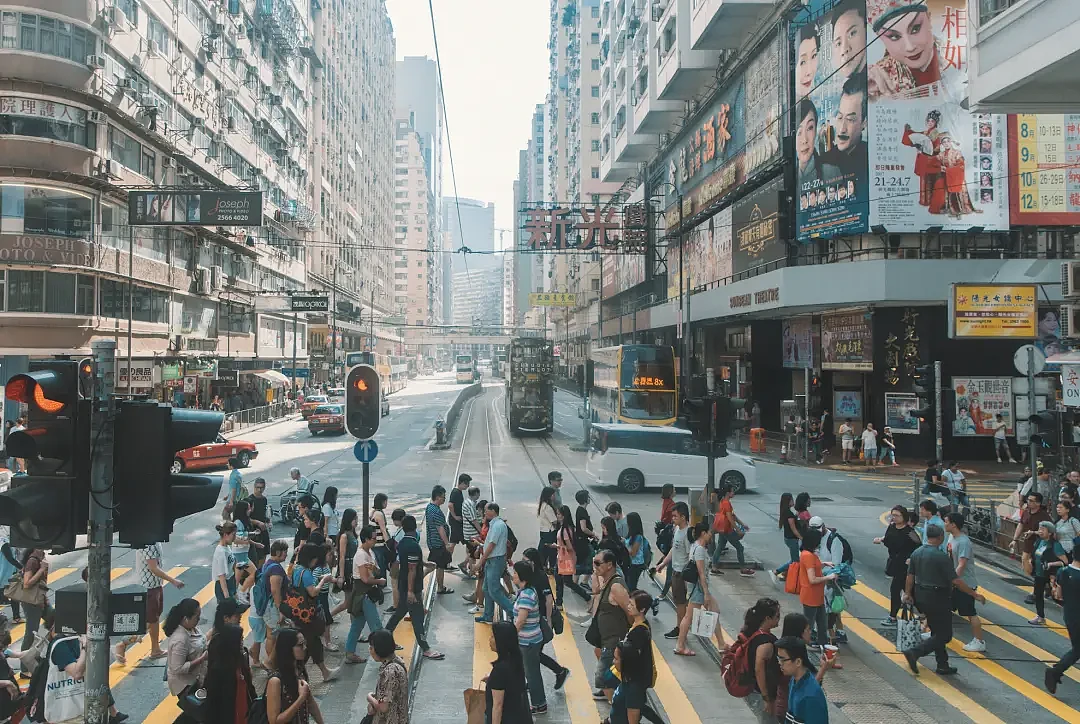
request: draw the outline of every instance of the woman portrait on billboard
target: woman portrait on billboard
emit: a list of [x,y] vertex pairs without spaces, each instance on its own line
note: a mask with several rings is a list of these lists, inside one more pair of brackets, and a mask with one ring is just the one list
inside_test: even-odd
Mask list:
[[959,101],[960,84],[966,80],[943,59],[940,43],[934,33],[928,1],[922,0],[867,0],[868,21],[885,50],[885,56],[868,67],[868,91],[871,102],[884,97],[897,98],[925,98],[931,96],[931,86],[939,84],[949,99]]
[[901,144],[917,149],[914,172],[920,180],[919,204],[928,208],[931,214],[941,214],[945,206],[945,177],[941,155],[942,140],[949,135],[938,128],[943,114],[938,110],[932,110],[927,114],[925,131],[916,131],[906,124]]
[[947,134],[943,134],[941,145],[941,158],[945,176],[946,187],[945,212],[955,218],[974,213],[982,213],[982,209],[975,207],[968,191],[966,169],[966,163],[958,141],[953,137]]

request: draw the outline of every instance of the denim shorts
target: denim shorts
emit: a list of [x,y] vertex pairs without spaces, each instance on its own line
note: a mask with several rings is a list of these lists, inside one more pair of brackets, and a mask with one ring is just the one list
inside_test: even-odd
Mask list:
[[607,688],[615,688],[618,682],[613,677],[611,673],[611,668],[614,662],[614,648],[602,648],[594,674],[594,688],[599,690]]
[[705,602],[705,593],[700,584],[690,584],[689,589],[689,595],[688,604],[696,604],[703,605]]
[[263,618],[256,615],[253,608],[251,613],[248,618],[254,643],[263,643],[266,639],[266,626]]

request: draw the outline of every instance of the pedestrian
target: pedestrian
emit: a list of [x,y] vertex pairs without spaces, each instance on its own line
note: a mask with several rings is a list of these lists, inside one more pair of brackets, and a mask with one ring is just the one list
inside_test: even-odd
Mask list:
[[1056,579],[1056,585],[1062,605],[1064,620],[1070,640],[1071,648],[1056,664],[1045,672],[1044,679],[1045,686],[1050,693],[1055,694],[1058,684],[1063,676],[1080,658],[1080,561],[1074,560],[1060,571]]
[[322,530],[322,517],[321,512],[318,508],[318,501],[314,496],[304,495],[298,501],[298,525],[293,544],[293,561],[303,545],[309,542],[315,545],[322,545],[324,541]]
[[[54,619],[48,633],[49,645],[47,651],[47,680],[43,691],[44,709],[42,721],[73,724],[84,721],[83,714],[85,707],[85,678],[87,662],[86,636],[57,634]],[[119,724],[130,717],[117,711],[113,697],[110,691],[108,697],[108,724]]]
[[[631,681],[640,682],[641,689],[640,706],[630,708],[640,709],[640,717],[655,724],[663,724],[664,720],[659,715],[647,702],[647,690],[654,687],[656,682],[656,670],[653,655],[653,645],[651,629],[647,619],[647,612],[657,604],[650,594],[642,590],[632,590],[630,594],[633,610],[629,630],[623,640],[631,645],[638,655],[637,666],[629,665]],[[626,680],[622,673],[628,665],[624,663],[619,669],[621,682]],[[620,696],[617,689],[612,701]]]
[[555,491],[554,487],[544,487],[541,492],[537,507],[537,515],[539,526],[539,538],[538,549],[543,552],[546,562],[546,567],[553,572],[557,562],[557,549],[556,538],[558,527],[558,517],[557,510],[554,506]]
[[616,501],[608,502],[605,510],[610,518],[614,520],[618,537],[625,539],[627,536],[627,526],[621,504]]
[[206,696],[203,708],[205,715],[204,724],[247,724],[249,710],[256,697],[252,674],[243,644],[244,638],[243,628],[235,624],[227,624],[218,631],[209,644],[207,677],[205,683]]
[[898,466],[895,455],[896,449],[895,443],[891,427],[886,425],[883,429],[881,437],[879,441],[880,455],[878,462],[883,463],[887,457],[890,461],[892,466]]
[[[939,513],[937,505],[933,500],[925,500],[920,503],[919,513],[922,520],[921,535],[922,544],[926,545],[928,541],[927,529],[931,526],[936,526],[941,529],[944,529],[944,522]],[[943,539],[941,546],[942,550],[945,551],[945,544]]]
[[[625,538],[618,533],[618,526],[615,520],[609,516],[601,518],[600,527],[601,538],[597,544],[597,550],[610,550],[615,556],[618,574],[625,579],[630,563],[630,555],[625,544]],[[598,590],[595,586],[596,575],[594,570],[592,591]]]
[[[391,512],[391,520],[394,526],[394,532],[388,539],[385,549],[388,559],[388,567],[384,566],[382,575],[389,574],[392,590],[392,605],[386,609],[386,613],[393,614],[400,604],[400,593],[398,586],[400,567],[398,561],[398,552],[397,548],[404,535],[403,523],[408,511],[398,507]],[[378,544],[372,551],[378,555]]]
[[949,665],[947,646],[953,637],[952,610],[952,590],[957,588],[984,604],[985,597],[969,588],[964,580],[957,576],[949,555],[944,549],[944,531],[938,524],[928,524],[925,532],[926,542],[911,555],[905,589],[904,600],[909,602],[913,601],[925,616],[931,635],[915,647],[902,652],[912,672],[918,674],[918,659],[930,653],[935,653],[937,665],[935,672],[940,675],[954,675],[958,669]]
[[[798,514],[794,507],[794,499],[791,493],[786,492],[781,495],[779,509],[778,527],[782,530],[784,543],[789,552],[789,564],[798,560],[801,543],[801,532],[799,523]],[[769,569],[769,576],[775,586],[783,573],[776,569]]]
[[[834,421],[829,408],[824,408],[820,418],[820,425],[819,429],[824,447],[824,455],[827,457],[835,446],[836,438],[834,428]],[[812,425],[819,421],[815,419],[810,420]]]
[[814,674],[805,643],[802,639],[794,637],[785,637],[778,640],[775,645],[781,672],[789,679],[788,689],[787,720],[807,724],[828,724],[829,718],[827,702],[821,687]]
[[646,555],[649,545],[643,533],[643,526],[640,516],[637,512],[632,512],[626,515],[627,529],[627,537],[623,540],[630,556],[630,561],[626,571],[626,581],[630,591],[637,590],[640,577],[646,566]]
[[[833,669],[837,661],[836,656],[830,659],[823,656],[823,651],[813,649],[813,627],[809,619],[801,613],[793,612],[783,617],[780,638],[793,637],[800,639],[808,648],[808,655],[811,665],[811,671],[815,673],[818,684],[822,683],[828,670]],[[782,703],[786,712],[789,679],[782,676],[783,702],[778,700],[778,704]]]
[[407,613],[411,622],[416,642],[425,658],[431,660],[444,660],[446,655],[430,647],[426,639],[425,616],[423,597],[423,581],[425,574],[422,550],[419,543],[416,520],[413,516],[406,515],[402,521],[403,534],[397,545],[399,576],[398,588],[400,596],[404,596],[404,601],[399,598],[399,602],[385,628],[392,632]]
[[[18,458],[14,458],[15,463],[12,470],[12,475],[27,475],[27,463],[25,458]],[[15,425],[8,430],[8,435],[15,432],[21,432],[26,430],[27,419],[23,417],[16,418]],[[8,438],[5,437],[5,444]]]
[[[300,590],[309,598],[318,602],[322,586],[329,583],[333,576],[329,572],[316,579],[315,570],[325,560],[325,550],[324,546],[307,543],[301,549],[297,557],[297,563],[292,573],[291,582],[293,588]],[[323,675],[323,682],[329,682],[338,676],[340,668],[331,670],[326,666],[324,658],[324,646],[321,636],[329,623],[321,615],[317,615],[309,622],[303,623],[295,620],[291,623],[297,628],[306,644],[305,662],[308,655]],[[279,640],[276,662],[280,663],[281,655]]]
[[[455,487],[450,493],[448,509],[450,533],[449,537],[450,543],[456,545],[465,543],[466,539],[464,535],[464,505],[465,491],[469,488],[472,478],[466,473],[461,473],[458,477]],[[462,564],[467,564],[469,559],[467,551]]]
[[[184,582],[171,576],[163,570],[161,565],[162,555],[160,542],[141,548],[138,555],[139,582],[146,590],[146,623],[151,645],[149,659],[154,660],[163,658],[168,654],[160,648],[160,619],[163,612],[163,584],[167,581],[179,589],[184,589]],[[122,640],[114,648],[114,656],[121,665],[126,664],[126,648],[137,641],[139,637],[133,637]]]
[[563,477],[561,471],[550,471],[547,476],[548,486],[554,488],[555,492],[554,497],[553,506],[557,509],[562,507],[563,503],[561,495],[561,488],[563,484]]
[[514,606],[514,623],[518,633],[518,641],[522,656],[531,703],[530,712],[535,715],[547,713],[547,706],[541,670],[540,655],[543,645],[543,636],[540,624],[539,598],[532,584],[534,570],[532,564],[525,560],[519,560],[513,564],[513,581],[517,591]]
[[380,575],[385,576],[392,558],[388,553],[387,541],[392,540],[389,531],[385,511],[389,499],[385,493],[377,493],[372,499],[372,509],[369,515],[369,522],[375,530],[375,543],[372,551],[380,569]]
[[785,543],[788,547],[791,560],[778,567],[775,571],[777,581],[786,579],[787,570],[791,564],[798,561],[798,556],[802,549],[802,536],[807,527],[812,516],[810,510],[812,500],[808,492],[803,491],[796,496],[793,510],[795,518],[794,523],[788,523],[788,529],[797,530],[799,536],[794,543],[788,542],[787,533],[785,529]]
[[[688,591],[688,608],[685,615],[681,616],[679,626],[679,634],[674,653],[683,656],[693,656],[697,654],[686,643],[693,616],[693,611],[701,607],[711,611],[715,606],[715,602],[710,593],[708,577],[708,546],[712,536],[711,528],[708,523],[703,522],[689,528],[686,535],[689,542],[688,561],[682,572]],[[721,642],[724,636],[720,633]]]
[[408,678],[405,665],[396,652],[396,647],[392,634],[383,628],[371,632],[369,639],[369,656],[380,664],[380,668],[375,691],[367,695],[367,713],[371,718],[371,724],[408,724]]
[[233,546],[236,536],[237,527],[234,521],[226,521],[216,527],[219,537],[219,542],[213,553],[211,569],[211,577],[214,582],[215,598],[219,604],[226,599],[234,597],[237,591],[235,557]]
[[[1035,549],[1039,526],[1045,521],[1053,524],[1053,520],[1043,504],[1043,496],[1038,493],[1030,493],[1021,510],[1020,519],[1009,546],[1010,552],[1015,553],[1020,552],[1023,570],[1029,575],[1033,575],[1033,556]],[[1025,598],[1025,603],[1033,604],[1035,599],[1033,594]]]
[[720,566],[720,557],[729,543],[735,549],[740,569],[740,575],[747,577],[754,575],[756,571],[746,565],[744,546],[741,541],[743,537],[750,529],[735,513],[731,502],[736,493],[734,486],[726,485],[721,488],[721,498],[718,510],[713,519],[712,527],[718,538],[716,542],[712,558],[711,573],[722,574]]
[[212,641],[217,631],[219,631],[226,625],[230,624],[239,625],[244,614],[249,609],[249,605],[238,602],[235,598],[231,598],[224,601],[215,607],[213,622],[212,626],[205,636],[208,644]]
[[488,645],[496,655],[489,673],[485,678],[485,722],[492,724],[531,724],[532,716],[527,693],[525,667],[516,626],[508,622],[501,621],[494,623]]
[[502,579],[507,569],[507,559],[509,536],[508,526],[499,515],[500,509],[497,503],[489,502],[485,510],[488,528],[483,551],[479,560],[479,567],[483,569],[484,612],[475,618],[475,622],[490,624],[494,621],[496,603],[507,616],[512,614],[513,604],[502,585]]
[[175,696],[180,696],[190,687],[205,681],[208,655],[206,639],[198,627],[202,610],[197,600],[186,597],[172,607],[168,613],[162,630],[167,638],[167,655],[166,678],[170,692]]
[[[11,650],[12,638],[10,631],[6,628],[0,627],[0,685],[0,723],[9,724],[13,721],[17,723],[25,713],[26,704],[15,672],[8,663],[8,658],[19,658],[21,655]],[[23,652],[21,656],[36,659],[36,652]]]
[[780,605],[776,600],[769,598],[761,598],[744,614],[744,624],[740,633],[746,640],[746,661],[753,679],[754,689],[746,698],[747,705],[757,718],[759,724],[777,724],[776,707],[777,688],[780,677],[779,667],[776,661],[776,652],[775,645],[777,638],[771,631],[778,626],[780,621]]
[[43,620],[51,618],[52,610],[48,602],[47,586],[49,567],[44,550],[39,548],[26,548],[23,553],[20,570],[23,592],[26,597],[22,599],[22,606],[26,621],[25,630],[21,646],[23,652],[35,644],[35,636]]
[[[351,576],[352,586],[346,597],[346,602],[351,618],[351,624],[346,637],[345,646],[345,663],[353,664],[363,663],[367,660],[356,653],[357,645],[363,630],[366,625],[370,634],[383,627],[375,599],[379,598],[386,580],[380,576],[378,564],[374,557],[375,529],[369,525],[361,529],[359,538],[360,543],[351,562],[352,570]],[[377,587],[379,594],[373,593]]]
[[[1071,559],[1073,557],[1074,539],[1080,535],[1080,520],[1072,515],[1073,505],[1067,501],[1059,501],[1056,507],[1057,517],[1055,524],[1057,539]],[[30,619],[29,613],[26,618]]]
[[1045,592],[1050,589],[1051,579],[1062,569],[1069,564],[1069,559],[1060,543],[1056,539],[1056,531],[1053,522],[1046,520],[1040,522],[1036,529],[1037,540],[1031,560],[1031,571],[1034,581],[1034,590],[1033,601],[1037,616],[1028,622],[1033,625],[1045,625]]
[[[468,612],[474,616],[483,612],[484,594],[484,580],[481,562],[482,552],[485,546],[489,526],[486,517],[487,500],[478,500],[475,504],[475,508],[481,517],[479,522],[473,524],[477,530],[477,535],[470,540],[471,550],[471,564],[466,573],[475,580],[472,594],[462,594],[462,598],[470,607]],[[478,488],[477,493],[476,497],[479,498]]]
[[[355,509],[347,508],[342,513],[338,536],[334,542],[336,567],[335,578],[337,582],[334,592],[341,591],[346,593],[345,599],[331,610],[331,615],[336,615],[348,609],[348,592],[352,589],[354,569],[354,560],[359,544],[359,536],[356,528],[358,521],[358,515]],[[374,527],[372,528],[372,545],[375,541]],[[381,577],[381,571],[377,568],[377,571]]]
[[885,575],[890,577],[890,607],[888,617],[879,622],[884,626],[896,626],[898,613],[902,605],[902,594],[905,587],[908,568],[907,562],[911,555],[922,543],[920,536],[910,525],[908,511],[904,506],[896,505],[890,510],[890,522],[883,536],[874,539],[873,544],[883,544],[888,552],[888,556],[885,568]]
[[591,603],[591,595],[575,581],[577,562],[574,540],[575,536],[572,517],[569,506],[562,506],[558,513],[559,528],[556,535],[557,555],[556,598],[555,605],[563,609],[565,588],[568,586],[587,603]]
[[828,625],[825,604],[825,586],[836,579],[836,573],[824,575],[822,562],[817,553],[822,540],[820,529],[809,526],[803,536],[799,565],[799,582],[798,593],[804,614],[814,627],[815,633],[815,643],[820,646],[828,644]]
[[998,464],[1002,462],[1002,457],[1007,458],[1008,462],[1015,464],[1011,451],[1007,441],[1007,433],[1008,427],[1001,413],[996,413],[993,428],[994,432],[993,437],[995,451]]
[[480,489],[474,486],[468,489],[466,498],[463,503],[463,532],[464,540],[468,553],[467,563],[472,564],[477,546],[473,539],[479,537],[479,532],[483,525],[483,510],[477,505],[480,498]]
[[865,427],[861,435],[863,457],[865,466],[877,466],[877,431],[874,429],[873,424],[868,422]]
[[[962,513],[953,512],[946,515],[944,531],[948,534],[946,548],[950,556],[957,576],[961,578],[973,592],[979,590],[972,542],[964,531],[965,519]],[[955,588],[952,593],[952,609],[960,616],[968,619],[972,629],[973,639],[962,648],[969,652],[985,652],[986,648],[981,621],[976,612],[973,597]]]
[[686,614],[688,604],[686,583],[681,577],[689,562],[689,541],[687,536],[689,531],[689,510],[686,502],[680,501],[673,506],[673,519],[675,528],[672,538],[671,548],[656,568],[655,573],[668,569],[667,578],[671,583],[671,595],[677,614],[675,626],[663,635],[667,639],[679,639],[681,623]]
[[228,480],[228,487],[225,496],[221,499],[225,502],[222,511],[222,518],[225,522],[231,520],[232,511],[236,502],[246,496],[243,491],[242,476],[240,472],[240,462],[238,457],[233,457],[228,460],[228,464],[231,469]]
[[[813,516],[808,526],[819,531],[822,537],[816,552],[822,566],[822,573],[827,569],[839,576],[838,569],[845,563],[849,569],[854,561],[845,559],[845,541],[842,535],[834,528],[828,528],[820,516]],[[828,585],[826,589],[827,619],[830,643],[835,644],[849,642],[842,624],[842,613],[832,612],[832,600],[837,595],[842,595],[842,588],[839,583],[834,581]],[[837,668],[843,668],[838,663]]]
[[453,589],[447,588],[444,583],[444,574],[451,562],[454,547],[449,538],[449,528],[441,507],[446,501],[446,492],[444,486],[436,485],[432,489],[431,498],[425,509],[425,521],[428,550],[428,560],[436,565],[436,593],[443,595],[453,593]]
[[340,527],[341,518],[337,510],[338,489],[334,486],[328,486],[324,491],[322,502],[321,510],[323,517],[323,532],[325,537],[330,540],[336,540]]
[[808,455],[814,460],[816,464],[822,464],[823,460],[823,454],[827,456],[827,452],[823,453],[822,443],[824,435],[821,428],[816,420],[811,420],[807,430],[807,439]]
[[[0,526],[0,604],[6,603],[10,604],[12,615],[10,622],[13,626],[23,623],[19,601],[8,599],[3,595],[2,587],[6,586],[8,581],[21,569],[17,550],[10,544],[10,530],[8,526]],[[4,618],[1,613],[0,618]]]
[[575,499],[578,504],[574,515],[575,529],[575,542],[578,582],[587,584],[592,574],[590,564],[594,550],[594,545],[600,538],[594,530],[591,518],[588,510],[589,496],[587,490],[578,490],[575,494]]
[[253,480],[253,494],[246,499],[249,507],[248,517],[255,530],[249,532],[249,538],[253,544],[249,555],[257,570],[261,568],[264,563],[271,545],[270,534],[272,527],[269,509],[268,500],[265,496],[266,480],[260,476]]
[[236,531],[232,547],[237,585],[236,598],[245,603],[250,603],[250,588],[254,584],[257,568],[251,559],[251,549],[262,544],[252,539],[251,534],[257,530],[250,519],[249,512],[249,504],[246,498],[236,502],[233,511],[233,522],[236,526]]
[[[278,540],[271,544],[269,554],[261,569],[261,574],[252,595],[253,603],[249,616],[253,639],[251,650],[252,668],[268,668],[272,666],[277,634],[281,627],[282,619],[280,609],[286,590],[285,582],[287,573],[283,565],[288,553],[288,541]],[[266,663],[262,662],[262,643],[266,644]]]
[[959,467],[959,462],[954,460],[949,462],[947,469],[943,471],[941,476],[948,490],[949,500],[965,507],[969,506],[966,491],[966,477]]
[[621,640],[613,649],[613,665],[620,671],[620,680],[612,695],[609,724],[637,724],[641,721],[642,711],[647,704],[646,694],[649,681],[642,680],[642,653],[629,641]]
[[614,661],[614,648],[627,633],[634,608],[621,576],[617,573],[615,556],[609,549],[600,549],[592,560],[597,579],[599,595],[596,600],[594,614],[597,624],[600,642],[597,665],[594,675],[594,686],[593,699],[611,702],[614,692],[614,688],[610,671]]
[[[656,546],[662,555],[666,555],[670,551],[672,538],[674,531],[673,517],[675,489],[674,484],[667,483],[662,486],[661,493],[661,510],[660,519],[654,526],[654,531],[656,535]],[[667,576],[662,587],[660,599],[666,598],[671,587],[671,577]]]
[[845,464],[850,464],[850,460],[854,447],[854,430],[851,418],[846,418],[839,428],[839,433],[841,438],[842,452],[842,462]]
[[[523,560],[532,564],[532,577],[528,584],[536,591],[541,622],[546,622],[548,627],[551,627],[556,608],[548,577],[544,570],[544,559],[542,554],[537,548],[528,548],[523,553]],[[544,652],[542,643],[539,655],[540,664],[555,674],[555,690],[561,689],[570,673],[569,669],[561,665],[553,658]]]
[[304,631],[285,627],[279,632],[278,643],[275,653],[274,670],[268,678],[265,691],[267,718],[271,724],[309,724],[313,719],[316,724],[325,724],[319,705],[309,686],[305,664],[308,654],[307,649],[308,641]]

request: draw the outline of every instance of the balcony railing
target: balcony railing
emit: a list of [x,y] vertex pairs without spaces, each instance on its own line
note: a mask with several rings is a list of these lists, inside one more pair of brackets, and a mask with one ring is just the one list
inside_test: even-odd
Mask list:
[[978,0],[978,11],[979,15],[978,20],[980,26],[992,20],[1012,7],[1027,0]]

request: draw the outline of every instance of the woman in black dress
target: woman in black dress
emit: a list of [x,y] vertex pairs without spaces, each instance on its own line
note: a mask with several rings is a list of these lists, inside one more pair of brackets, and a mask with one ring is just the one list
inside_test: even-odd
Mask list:
[[891,577],[890,593],[891,597],[889,616],[881,621],[882,626],[896,626],[897,616],[901,606],[901,594],[905,587],[908,568],[907,562],[911,555],[921,544],[920,534],[911,526],[907,509],[900,504],[891,509],[891,521],[883,537],[874,539],[874,544],[884,544],[888,552],[888,558],[885,570],[886,575]]
[[533,724],[528,698],[523,661],[518,641],[518,633],[514,623],[500,621],[493,624],[489,646],[497,654],[490,673],[485,679],[487,685],[485,690],[486,704],[485,724]]

